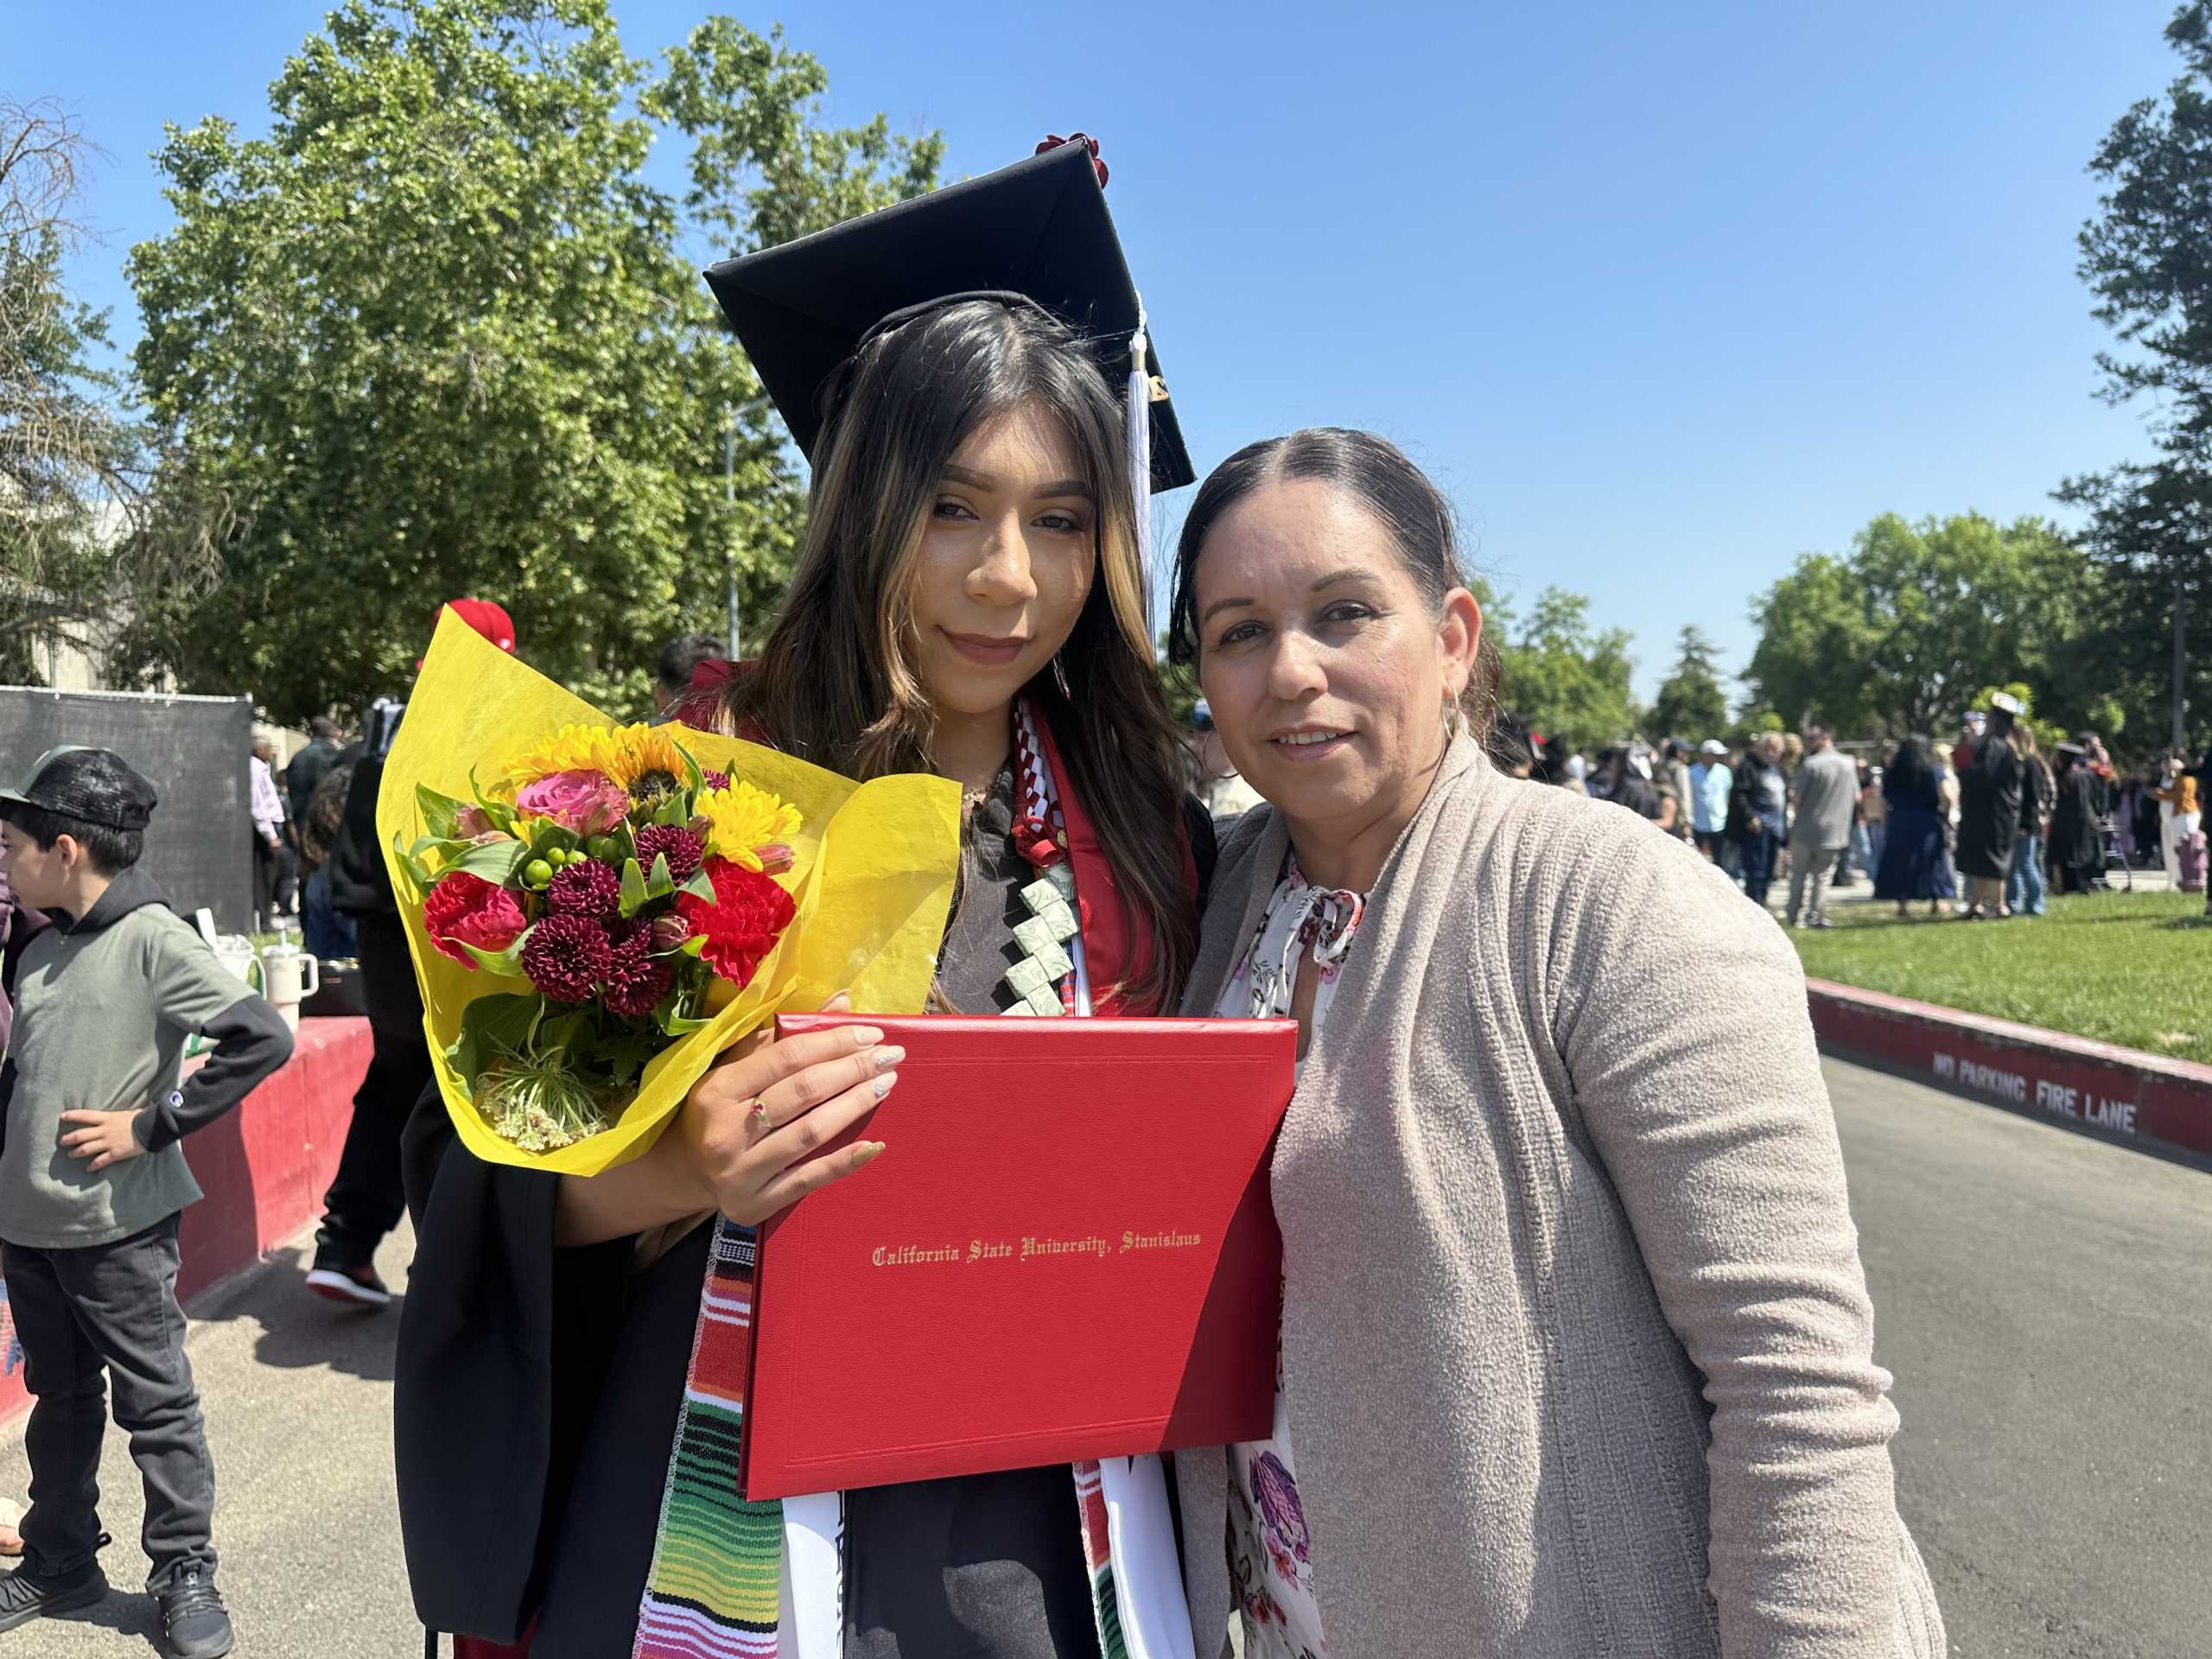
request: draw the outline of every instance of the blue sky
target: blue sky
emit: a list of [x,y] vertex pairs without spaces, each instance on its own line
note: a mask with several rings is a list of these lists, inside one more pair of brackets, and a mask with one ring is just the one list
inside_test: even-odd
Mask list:
[[[2108,341],[2075,273],[2075,235],[2095,200],[2084,165],[2114,117],[2168,83],[2178,64],[2160,37],[2171,0],[2019,0],[1980,3],[1504,5],[1112,3],[931,7],[888,0],[817,0],[779,15],[830,73],[830,118],[944,130],[955,178],[1020,158],[1047,130],[1099,134],[1114,175],[1109,192],[1200,472],[1247,441],[1309,423],[1370,425],[1402,444],[1458,502],[1475,565],[1509,594],[1554,583],[1590,594],[1597,620],[1633,631],[1639,693],[1654,690],[1685,622],[1704,626],[1736,669],[1752,647],[1747,602],[1804,550],[1840,549],[1875,513],[2049,513],[2058,479],[2144,451],[2140,416],[2095,403],[2093,354]],[[268,83],[324,9],[289,0],[4,0],[0,88],[63,99],[106,152],[92,207],[107,241],[79,257],[73,276],[127,343],[137,324],[121,264],[129,245],[169,222],[149,161],[163,123],[217,113],[259,131]],[[615,0],[626,46],[641,54],[680,37],[714,0]],[[759,28],[780,14],[721,4]]]

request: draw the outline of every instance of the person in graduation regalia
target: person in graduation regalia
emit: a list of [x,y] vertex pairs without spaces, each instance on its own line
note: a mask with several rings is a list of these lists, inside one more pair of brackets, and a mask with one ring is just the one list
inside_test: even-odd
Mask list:
[[1964,917],[1977,919],[2010,915],[2005,901],[2005,884],[2018,831],[2025,769],[2011,736],[2019,705],[2002,692],[1991,709],[1985,730],[1963,747],[1967,760],[1960,772],[1961,807],[1955,859],[1958,874],[1970,883],[1971,899]]
[[[959,780],[966,804],[962,884],[938,963],[937,1002],[950,1009],[1043,1016],[1173,1009],[1196,948],[1198,874],[1212,862],[1211,823],[1184,792],[1179,733],[1157,684],[1147,626],[1144,543],[1149,493],[1192,478],[1103,196],[1095,144],[1045,146],[1031,161],[709,271],[709,281],[813,469],[809,526],[785,604],[760,658],[682,706],[678,718],[775,746],[854,777],[927,769]],[[429,1630],[462,1633],[461,1655],[524,1651],[533,1659],[734,1655],[817,1659],[1058,1659],[1191,1654],[1167,1472],[1157,1458],[1123,1459],[748,1504],[735,1499],[737,1450],[680,1420],[709,1272],[750,1272],[750,1227],[824,1179],[859,1178],[877,1142],[807,1163],[804,1157],[871,1107],[899,1056],[829,1032],[759,1049],[710,1071],[649,1154],[585,1179],[483,1165],[455,1141],[439,1100],[426,1096],[407,1138],[408,1189],[419,1233],[396,1378],[397,1459],[404,1539],[416,1608]],[[1081,927],[1071,938],[1031,926],[1041,877]],[[895,1386],[901,1357],[884,1353],[882,1385]],[[684,1503],[664,1510],[679,1471]]]

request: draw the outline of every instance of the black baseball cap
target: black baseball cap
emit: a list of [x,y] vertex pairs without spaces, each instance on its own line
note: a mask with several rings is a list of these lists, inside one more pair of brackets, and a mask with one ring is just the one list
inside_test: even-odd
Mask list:
[[1079,137],[1000,170],[862,216],[802,238],[710,267],[705,278],[801,451],[812,461],[839,372],[869,337],[964,298],[1033,304],[1069,325],[1090,342],[1103,371],[1118,391],[1127,385],[1141,318],[1146,333],[1152,487],[1165,491],[1192,483],[1196,478],[1150,338],[1152,333],[1108,211],[1093,148]]
[[18,788],[0,790],[0,817],[6,816],[9,806],[29,806],[94,825],[121,830],[143,830],[159,799],[153,785],[111,751],[76,746],[59,746],[46,752],[34,763]]

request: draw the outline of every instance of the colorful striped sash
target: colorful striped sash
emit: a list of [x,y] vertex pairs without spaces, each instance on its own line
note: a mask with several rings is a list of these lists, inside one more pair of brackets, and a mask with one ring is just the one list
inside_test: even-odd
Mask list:
[[739,1482],[756,1255],[753,1232],[717,1218],[652,1561],[640,1612],[633,1659],[777,1659],[784,1506],[779,1502],[748,1503],[741,1495]]

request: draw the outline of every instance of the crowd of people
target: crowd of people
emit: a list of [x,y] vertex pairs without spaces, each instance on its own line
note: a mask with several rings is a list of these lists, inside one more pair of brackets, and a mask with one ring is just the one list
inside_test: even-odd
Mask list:
[[2202,803],[2212,792],[2212,747],[2192,761],[2178,749],[2157,757],[2121,779],[2097,733],[2078,732],[2045,753],[2018,703],[2000,692],[1990,709],[1965,715],[1959,741],[1947,751],[1916,735],[1857,760],[1840,749],[1831,729],[1815,722],[1801,734],[1767,731],[1732,744],[1709,737],[1693,753],[1685,740],[1623,742],[1588,757],[1505,713],[1492,734],[1492,760],[1501,769],[1625,807],[1694,846],[1757,903],[1768,906],[1774,882],[1788,869],[1783,917],[1791,926],[1828,927],[1827,893],[1864,880],[1904,918],[1924,904],[1927,915],[1989,919],[2045,914],[2049,893],[2104,891],[2114,869],[2163,867],[2175,892],[2206,892],[2207,856]]

